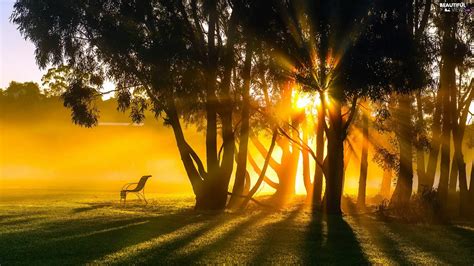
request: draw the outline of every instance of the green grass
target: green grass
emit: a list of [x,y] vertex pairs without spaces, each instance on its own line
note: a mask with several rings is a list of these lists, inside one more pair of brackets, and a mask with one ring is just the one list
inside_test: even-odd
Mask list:
[[354,264],[445,264],[472,265],[474,261],[474,224],[430,225],[418,225],[383,222],[370,215],[331,217],[312,216],[304,206],[302,199],[295,200],[293,207],[279,211],[262,210],[255,207],[247,211],[235,213],[197,213],[192,210],[193,198],[188,196],[154,196],[147,207],[133,200],[125,209],[118,204],[116,194],[103,194],[96,196],[83,194],[39,193],[27,194],[14,192],[0,194],[0,265],[21,264],[129,264],[136,263],[159,264]]

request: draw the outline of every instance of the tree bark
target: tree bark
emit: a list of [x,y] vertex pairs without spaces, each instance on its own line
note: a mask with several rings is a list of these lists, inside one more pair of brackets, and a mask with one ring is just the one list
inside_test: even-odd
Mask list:
[[208,41],[208,56],[206,94],[206,150],[207,168],[211,179],[219,178],[216,175],[218,171],[217,144],[217,106],[216,88],[217,66],[217,53],[215,45],[215,35],[217,19],[217,4],[215,0],[209,2],[209,4]]
[[241,209],[245,208],[250,200],[254,195],[255,194],[262,183],[266,173],[272,153],[274,149],[277,137],[277,132],[276,128],[273,132],[270,147],[269,147],[267,156],[265,158],[264,164],[262,168],[262,170],[256,183],[252,189],[249,192],[247,196],[242,203],[241,208]]
[[397,124],[398,122],[397,137],[399,145],[400,156],[399,163],[400,167],[396,187],[391,199],[391,205],[403,205],[408,203],[411,197],[413,181],[413,153],[412,132],[413,127],[411,121],[411,98],[408,94],[399,96],[398,117]]
[[[323,123],[325,123],[325,117],[324,112],[322,108],[322,104],[318,105],[317,121],[318,119],[316,130],[316,156],[318,161],[320,162],[324,161],[324,127]],[[321,166],[316,163],[315,166],[315,171],[313,183],[313,207],[318,207],[321,205],[321,201],[323,182],[323,170]],[[320,100],[323,101],[323,95],[319,94]]]
[[333,97],[330,108],[328,108],[330,128],[327,134],[328,140],[327,148],[328,152],[328,176],[326,179],[326,187],[325,212],[329,214],[341,214],[341,200],[343,183],[344,161],[343,128],[341,108],[341,104],[339,100],[336,100],[340,97]]
[[438,91],[436,96],[435,107],[433,118],[432,128],[431,126],[432,137],[430,145],[430,149],[426,172],[425,177],[426,178],[423,182],[418,185],[420,186],[424,186],[428,189],[432,189],[434,184],[435,176],[439,159],[439,153],[441,145],[440,137],[441,133],[441,124],[442,102],[442,94]]
[[[426,189],[428,181],[426,180],[425,163],[425,154],[424,147],[421,145],[419,137],[416,152],[416,160],[417,168],[416,166],[417,171],[418,187],[416,191],[420,192],[424,189]],[[420,131],[425,127],[423,116],[423,112],[421,96],[421,91],[416,92],[417,116],[417,126]]]
[[[312,190],[313,188],[311,183],[310,174],[309,153],[309,151],[305,149],[301,149],[303,164],[303,180],[305,188],[307,195],[307,199],[311,199],[312,197]],[[303,123],[302,129],[303,139],[302,137],[303,145],[309,146],[308,145],[308,136],[306,119]]]
[[166,111],[167,116],[172,127],[177,145],[185,170],[190,181],[196,198],[196,207],[198,206],[198,202],[201,202],[203,197],[206,197],[203,193],[203,179],[200,175],[194,164],[192,157],[190,153],[190,148],[185,139],[179,119],[173,100],[170,100],[169,107]]
[[470,210],[471,212],[471,216],[474,217],[474,160],[471,164],[470,182],[469,189],[470,206],[471,206]]
[[[450,88],[451,102],[451,118],[453,138],[454,148],[453,167],[451,175],[453,185],[450,183],[450,188],[454,191],[456,190],[456,180],[459,184],[460,194],[460,200],[459,211],[462,216],[467,216],[469,213],[469,193],[467,185],[467,180],[466,165],[462,148],[462,144],[467,120],[467,112],[470,106],[470,102],[469,99],[464,107],[461,102],[459,107],[457,104],[459,97],[455,81]],[[471,92],[465,96],[472,101],[473,92]],[[455,188],[451,188],[452,185]]]
[[452,114],[451,101],[454,100],[450,98],[451,90],[455,90],[455,64],[453,60],[453,57],[455,49],[455,30],[457,22],[456,15],[453,13],[443,13],[443,30],[441,59],[440,84],[440,89],[443,97],[442,102],[443,109],[442,126],[442,140],[440,174],[440,180],[438,190],[440,201],[443,206],[447,206],[448,196],[448,191],[449,177],[451,140],[452,124]]
[[358,207],[365,208],[366,194],[367,175],[368,171],[368,141],[369,135],[368,131],[369,131],[368,125],[369,121],[367,114],[363,114],[362,117],[363,139],[362,142],[362,153],[361,157],[360,176],[359,181],[358,196],[357,203]]
[[234,53],[236,37],[238,13],[237,12],[238,9],[233,10],[229,21],[229,25],[227,34],[228,38],[225,49],[225,54],[223,59],[224,69],[222,84],[221,103],[220,107],[222,127],[223,150],[222,161],[220,166],[223,177],[222,178],[222,186],[228,187],[233,170],[234,164],[235,142],[233,128],[233,105],[232,98],[230,94],[232,71],[234,68]]
[[450,171],[449,184],[448,189],[449,193],[455,193],[457,188],[458,182],[458,167],[457,158],[456,154],[453,155]]
[[[244,187],[245,182],[245,178],[247,171],[247,160],[248,146],[249,134],[250,104],[250,89],[251,67],[252,54],[253,52],[252,44],[248,40],[247,45],[243,73],[244,82],[242,90],[242,109],[241,120],[240,135],[237,166],[235,177],[235,181],[232,193],[234,195],[242,195]],[[230,198],[229,207],[236,207],[243,198],[235,196]]]
[[228,192],[228,184],[219,163],[217,147],[217,113],[218,101],[216,93],[217,69],[218,56],[215,42],[217,21],[218,21],[217,6],[217,2],[213,0],[209,2],[208,25],[208,30],[207,34],[208,42],[208,58],[206,73],[206,158],[208,175],[203,184],[202,192],[203,196],[199,198],[196,203],[196,209],[205,210],[222,210],[226,207]]
[[274,203],[280,206],[284,205],[295,193],[295,188],[296,176],[298,165],[300,153],[299,147],[296,146],[296,144],[291,144],[289,140],[285,139],[286,140],[282,140],[284,147],[281,158],[281,166],[277,174],[279,181],[279,185],[274,195]]

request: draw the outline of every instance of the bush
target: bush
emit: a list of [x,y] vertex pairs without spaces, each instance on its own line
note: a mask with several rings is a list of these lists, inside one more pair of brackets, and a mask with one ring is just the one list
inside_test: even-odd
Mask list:
[[446,216],[442,213],[437,190],[433,189],[424,189],[419,193],[413,195],[409,203],[395,205],[386,200],[382,201],[376,208],[376,215],[383,219],[394,219],[402,222],[411,223],[443,223],[447,221]]

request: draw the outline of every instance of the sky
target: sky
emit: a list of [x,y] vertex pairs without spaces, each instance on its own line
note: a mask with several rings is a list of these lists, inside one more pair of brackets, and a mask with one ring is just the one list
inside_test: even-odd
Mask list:
[[9,19],[13,9],[14,0],[0,0],[0,88],[6,88],[12,80],[23,82],[31,81],[38,82],[40,85],[42,76],[47,70],[40,70],[36,64],[34,52],[35,48],[31,42],[24,39],[16,28],[16,26],[9,21]]

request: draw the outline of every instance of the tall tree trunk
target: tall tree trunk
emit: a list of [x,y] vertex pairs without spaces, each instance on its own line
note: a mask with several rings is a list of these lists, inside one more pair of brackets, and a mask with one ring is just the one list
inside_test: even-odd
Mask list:
[[[316,130],[316,157],[319,162],[324,162],[324,127],[323,123],[325,123],[325,117],[323,109],[321,103],[318,107],[317,119],[318,119]],[[323,181],[323,170],[321,166],[316,163],[315,166],[315,171],[313,183],[313,207],[318,207],[321,205],[321,201]],[[321,102],[323,101],[323,95],[319,94]]]
[[[424,148],[420,142],[422,140],[418,137],[418,144],[416,148],[416,157],[418,186],[417,191],[420,192],[428,186],[427,184],[428,182],[426,177],[425,166],[425,153]],[[421,91],[416,92],[417,116],[417,126],[420,131],[424,128],[425,124],[424,123],[422,103],[421,96]]]
[[253,54],[252,44],[248,40],[247,45],[243,73],[244,82],[242,90],[242,108],[241,123],[238,156],[237,166],[234,185],[232,193],[234,195],[229,203],[230,207],[236,207],[242,198],[238,196],[241,196],[243,192],[245,181],[245,177],[247,170],[247,156],[248,150],[249,130],[250,108],[250,88],[251,68],[252,52]]
[[207,197],[203,192],[203,179],[206,176],[201,176],[196,167],[193,161],[191,154],[191,149],[187,142],[186,142],[176,109],[172,98],[169,102],[169,106],[166,111],[167,116],[170,123],[172,127],[180,156],[184,166],[185,170],[190,181],[196,198],[196,207],[198,206],[199,202],[203,201],[203,197]]
[[[313,188],[311,183],[310,172],[309,155],[309,151],[306,149],[301,149],[303,164],[303,180],[305,188],[307,195],[307,199],[311,199],[312,197],[312,192]],[[306,118],[303,122],[302,130],[303,138],[302,140],[304,145],[308,146],[308,136]]]
[[340,98],[336,95],[331,102],[330,108],[328,108],[330,127],[327,135],[328,139],[327,149],[328,151],[328,175],[326,179],[326,187],[325,212],[329,214],[341,214],[341,200],[343,183],[344,163],[343,127]]
[[470,204],[471,208],[470,207],[471,212],[471,216],[474,217],[474,161],[472,161],[471,166],[470,180],[469,191]]
[[209,210],[221,210],[225,208],[227,201],[227,187],[224,181],[224,177],[219,164],[217,149],[217,110],[218,102],[216,94],[217,70],[217,64],[218,58],[215,42],[217,18],[217,2],[214,0],[209,3],[208,43],[208,59],[206,81],[206,157],[208,176],[204,181],[203,192],[203,196],[196,204],[196,209]]
[[436,96],[435,107],[433,118],[433,123],[431,128],[432,136],[428,161],[426,173],[426,180],[419,184],[419,186],[424,186],[428,189],[432,189],[434,184],[435,176],[439,159],[439,153],[441,145],[441,141],[440,137],[441,133],[441,124],[442,102],[442,94],[438,91]]
[[400,95],[399,100],[399,104],[397,112],[398,116],[397,122],[398,124],[397,137],[399,145],[400,155],[400,159],[399,163],[400,167],[396,187],[391,199],[391,204],[397,205],[402,204],[407,204],[411,198],[413,181],[413,152],[412,133],[413,129],[411,121],[411,96],[407,94],[405,95]]
[[462,137],[460,136],[456,126],[453,130],[454,148],[454,153],[455,161],[457,165],[457,170],[459,178],[460,198],[460,213],[464,215],[468,213],[469,201],[469,193],[467,183],[466,164],[464,160],[464,156],[462,150]]
[[[457,108],[455,104],[457,98],[455,90],[451,90],[451,94],[453,102],[452,110],[457,110],[453,114],[451,122],[452,122],[452,126],[454,147],[453,169],[452,172],[456,172],[456,177],[454,180],[459,180],[460,198],[460,214],[465,215],[469,213],[469,193],[467,183],[466,164],[464,160],[464,156],[462,148],[462,145],[464,134],[467,117],[467,114],[460,114],[461,109]],[[471,106],[466,106],[465,108],[469,108]]]
[[[210,12],[209,10],[208,37],[208,60],[207,73],[206,96],[206,120],[207,124],[206,129],[206,150],[207,168],[209,173],[216,173],[218,168],[217,147],[217,106],[216,88],[217,66],[217,53],[215,45],[215,35],[217,19],[217,4],[215,0],[209,2]],[[212,175],[209,176],[212,178],[218,178]]]
[[455,36],[457,20],[455,13],[443,13],[443,29],[441,60],[440,83],[440,88],[442,95],[443,116],[442,121],[442,140],[440,174],[440,180],[438,188],[439,197],[442,205],[446,206],[448,198],[448,192],[450,160],[451,138],[452,125],[451,102],[453,99],[450,98],[451,90],[455,90],[455,64],[453,60],[453,57],[455,49]]
[[[295,187],[297,170],[301,151],[299,146],[285,137],[281,138],[277,139],[277,143],[282,150],[281,163],[277,167],[277,175],[279,180],[279,184],[278,188],[273,196],[274,204],[281,206],[287,203],[287,201],[293,197],[295,193]],[[288,110],[291,110],[292,106],[292,87],[288,82],[284,90],[281,105]],[[296,118],[291,115],[288,118],[289,123],[291,123],[291,128],[288,126],[288,133],[290,137],[296,141],[299,137],[297,131],[292,129],[299,127],[299,123]]]
[[455,193],[457,188],[458,182],[458,167],[456,154],[453,155],[450,171],[449,184],[448,189],[449,193]]
[[224,69],[221,87],[221,95],[220,114],[222,125],[223,152],[222,159],[220,166],[223,177],[222,178],[222,186],[227,188],[233,171],[235,150],[235,142],[233,128],[233,102],[230,93],[232,75],[232,71],[234,68],[234,52],[236,37],[236,31],[238,15],[237,11],[238,9],[233,10],[233,11],[229,21],[228,34],[228,39],[226,44],[223,62]]
[[[457,190],[455,181],[459,181],[460,197],[460,204],[459,206],[460,214],[464,216],[469,213],[469,193],[467,185],[467,180],[466,165],[462,148],[462,144],[467,120],[467,114],[466,112],[470,106],[469,100],[465,106],[466,110],[462,110],[462,104],[457,107],[458,99],[458,93],[455,81],[450,88],[451,102],[451,118],[453,138],[454,148],[453,168],[451,174],[452,182],[454,187],[453,191]],[[470,95],[466,94],[468,99],[472,99],[472,91]]]
[[274,200],[275,204],[281,206],[285,204],[290,199],[294,196],[295,192],[296,174],[297,172],[300,153],[299,147],[296,146],[296,144],[292,144],[286,139],[281,141],[285,142],[284,146],[286,146],[283,150],[281,160],[281,165],[277,174],[279,181],[279,185],[274,195]]
[[[449,87],[450,91],[449,90],[450,98],[450,117],[451,127],[454,145],[454,153],[451,166],[450,174],[448,191],[454,194],[456,190],[458,182],[458,176],[459,172],[458,165],[458,159],[461,158],[462,160],[461,164],[464,163],[462,152],[462,137],[459,133],[458,126],[458,114],[459,116],[457,105],[457,89],[455,80],[454,76],[454,83]],[[459,145],[456,143],[459,142]],[[463,171],[465,172],[465,168]]]
[[360,173],[357,204],[360,208],[365,208],[366,194],[367,175],[368,171],[368,141],[369,135],[368,131],[369,131],[368,125],[369,121],[367,114],[363,114],[362,119],[363,134],[362,147],[361,163],[360,168]]

